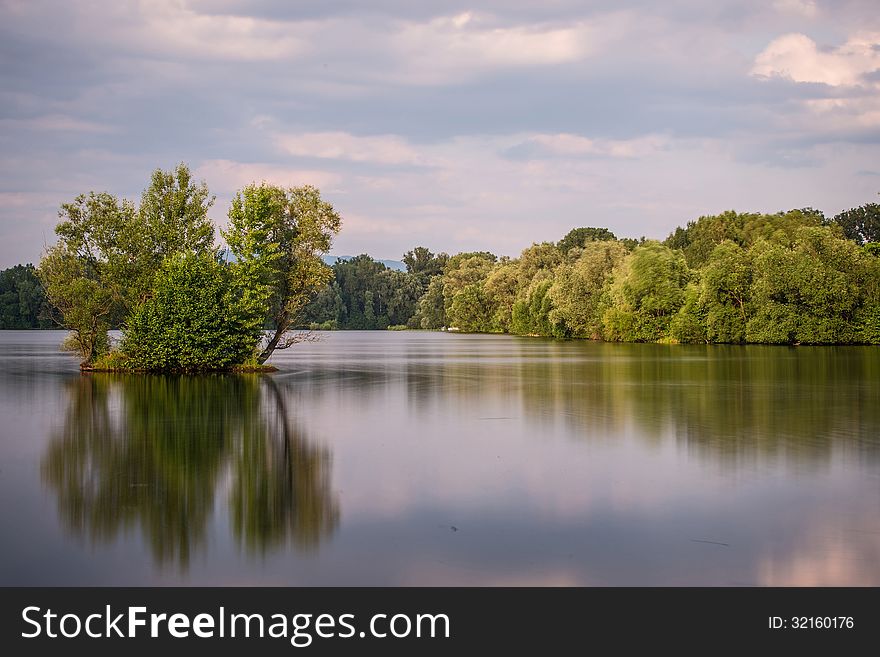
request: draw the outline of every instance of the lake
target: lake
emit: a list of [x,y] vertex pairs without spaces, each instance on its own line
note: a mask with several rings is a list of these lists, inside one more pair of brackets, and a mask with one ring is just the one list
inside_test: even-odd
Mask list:
[[0,337],[0,585],[773,585],[880,585],[880,347],[689,346],[597,343],[433,332],[332,332],[273,356],[274,375],[171,376],[79,374],[76,357],[58,352],[61,332],[2,331]]

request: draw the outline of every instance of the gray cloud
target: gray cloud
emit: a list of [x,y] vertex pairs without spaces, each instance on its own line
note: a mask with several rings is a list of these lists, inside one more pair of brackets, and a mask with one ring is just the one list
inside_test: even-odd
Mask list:
[[795,0],[706,3],[688,0],[661,3],[501,2],[289,2],[252,0],[77,3],[0,0],[0,267],[38,258],[45,241],[51,241],[57,206],[83,190],[106,189],[136,200],[152,168],[185,161],[200,171],[219,198],[212,214],[221,222],[234,189],[257,177],[288,184],[316,183],[347,219],[337,249],[394,258],[418,242],[447,251],[478,248],[513,254],[533,240],[557,239],[573,225],[604,223],[621,234],[663,236],[676,225],[701,214],[730,208],[772,210],[811,205],[832,213],[872,200],[880,129],[877,74],[861,59],[857,84],[828,84],[808,69],[787,76],[784,55],[765,56],[766,75],[755,75],[756,59],[785,34],[799,34],[816,44],[816,53],[835,54],[836,80],[849,80],[851,39],[871,43],[880,29],[872,3]]

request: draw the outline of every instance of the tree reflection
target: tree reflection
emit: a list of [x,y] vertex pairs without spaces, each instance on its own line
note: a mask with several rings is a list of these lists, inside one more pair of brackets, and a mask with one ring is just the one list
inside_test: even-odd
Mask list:
[[69,401],[64,423],[51,439],[42,463],[43,481],[57,494],[59,513],[67,529],[94,542],[110,542],[132,530],[139,530],[158,564],[177,563],[185,569],[196,550],[205,545],[206,532],[220,485],[232,481],[228,502],[233,534],[249,551],[265,552],[290,540],[297,546],[312,548],[333,532],[338,522],[338,505],[331,487],[330,451],[309,441],[289,415],[282,394],[268,377],[223,375],[191,377],[94,375],[75,378],[68,387]]

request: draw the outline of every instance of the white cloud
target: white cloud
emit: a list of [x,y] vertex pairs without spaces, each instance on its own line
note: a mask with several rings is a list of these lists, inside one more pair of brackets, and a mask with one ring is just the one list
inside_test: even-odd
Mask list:
[[799,133],[815,137],[822,135],[828,140],[880,127],[880,82],[867,76],[880,70],[880,32],[863,32],[850,37],[842,46],[823,50],[810,38],[802,34],[788,34],[775,39],[756,58],[751,73],[756,76],[766,78],[780,77],[803,83],[821,83],[834,88],[834,97],[821,96],[795,101],[801,112],[791,112],[779,118],[779,128],[789,133]]
[[443,17],[424,22],[405,22],[391,34],[389,46],[398,67],[396,75],[401,81],[416,84],[441,84],[473,78],[490,71],[509,69],[532,69],[576,62],[594,53],[616,33],[609,24],[618,22],[616,15],[591,23],[579,21],[569,25],[493,26],[489,18],[468,13]]
[[811,19],[817,17],[819,10],[815,0],[774,0],[773,7],[782,13],[799,15]]
[[283,151],[293,156],[384,164],[398,164],[423,165],[428,163],[425,156],[398,135],[357,136],[346,132],[319,132],[295,134],[279,134],[274,137]]
[[203,161],[195,170],[196,177],[205,179],[213,191],[217,190],[224,196],[230,196],[237,190],[251,183],[265,182],[285,187],[298,186],[308,184],[321,188],[330,187],[339,183],[342,177],[338,174],[326,171],[292,168],[262,163],[244,163],[221,159]]
[[843,45],[827,50],[820,49],[814,41],[805,35],[795,33],[781,36],[772,41],[756,58],[750,73],[760,77],[786,77],[796,82],[821,83],[833,86],[865,84],[864,75],[880,69],[880,33],[864,33],[853,36]]
[[226,59],[242,61],[272,60],[286,58],[300,53],[305,49],[306,43],[293,33],[285,23],[244,16],[201,14],[189,8],[184,0],[141,0],[138,4],[140,23],[136,26],[137,37],[144,46],[150,43],[162,52],[169,50],[175,53],[209,59]]
[[626,140],[592,139],[578,135],[565,133],[540,134],[529,137],[526,143],[537,145],[541,151],[554,155],[574,157],[591,156],[619,158],[637,158],[652,154],[667,147],[669,142],[668,138],[661,135],[650,135]]

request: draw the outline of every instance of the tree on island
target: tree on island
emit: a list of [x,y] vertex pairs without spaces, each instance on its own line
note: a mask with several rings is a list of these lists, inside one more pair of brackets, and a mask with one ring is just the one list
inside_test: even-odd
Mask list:
[[[151,370],[209,370],[264,363],[274,350],[296,342],[285,335],[297,313],[326,279],[320,254],[327,251],[342,221],[314,187],[283,189],[266,185],[250,185],[236,195],[230,214],[230,230],[225,234],[233,257],[229,263],[214,244],[214,227],[207,215],[213,201],[204,182],[195,182],[187,166],[181,163],[172,171],[155,170],[137,211],[132,203],[105,193],[90,192],[61,207],[57,244],[46,252],[38,271],[50,304],[60,312],[62,326],[72,331],[69,346],[80,354],[84,369]],[[107,335],[108,328],[119,325],[124,335],[118,349],[111,350]],[[264,346],[262,326],[271,325],[273,334]]]
[[276,349],[284,349],[296,343],[299,337],[286,335],[300,312],[319,289],[329,282],[332,274],[319,255],[328,251],[341,225],[341,218],[329,203],[321,199],[319,191],[315,187],[307,186],[285,189],[264,183],[248,185],[235,196],[229,213],[230,227],[223,235],[236,258],[245,296],[250,296],[255,305],[263,304],[262,291],[268,290],[268,317],[274,331],[257,358],[258,363],[263,364]]

